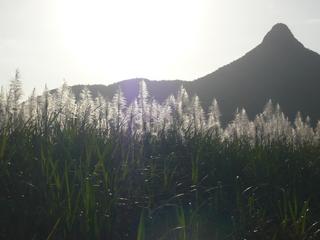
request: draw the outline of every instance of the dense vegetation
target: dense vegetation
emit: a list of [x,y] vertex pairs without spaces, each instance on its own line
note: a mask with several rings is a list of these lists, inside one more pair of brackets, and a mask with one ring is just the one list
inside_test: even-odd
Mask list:
[[140,85],[139,97],[131,105],[127,105],[120,89],[109,102],[100,96],[93,100],[87,88],[82,91],[80,99],[76,100],[66,84],[52,94],[47,90],[38,98],[34,92],[27,101],[21,103],[21,85],[18,72],[7,93],[0,93],[0,239],[127,239],[147,240],[152,239],[200,240],[213,239],[319,239],[320,197],[320,123],[314,128],[298,114],[294,123],[289,122],[278,106],[269,101],[263,112],[250,122],[244,110],[236,111],[234,120],[226,126],[221,127],[219,107],[215,99],[208,113],[203,112],[197,95],[190,100],[183,86],[177,94],[161,104],[151,99],[143,81]]

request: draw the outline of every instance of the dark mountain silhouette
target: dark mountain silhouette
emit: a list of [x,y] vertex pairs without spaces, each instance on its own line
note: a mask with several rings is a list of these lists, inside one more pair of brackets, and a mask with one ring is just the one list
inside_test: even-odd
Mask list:
[[[155,81],[145,80],[151,94],[157,100],[162,101],[171,94],[175,94],[182,83],[191,95],[197,94],[202,102],[203,106],[206,108],[210,105],[213,98],[217,99],[223,115],[224,120],[231,120],[237,108],[245,107],[250,117],[260,112],[267,101],[271,99],[281,105],[283,111],[292,119],[296,116],[297,111],[301,111],[305,116],[309,115],[313,120],[320,119],[320,110],[319,106],[320,100],[320,55],[304,47],[294,36],[286,25],[279,23],[274,26],[267,34],[259,45],[239,59],[223,67],[212,73],[191,82],[183,81]],[[95,96],[98,91],[103,95],[110,98],[120,85],[126,97],[130,101],[137,95],[139,79],[132,79],[119,82],[108,86],[98,85],[89,86]],[[77,93],[83,86],[74,86]]]

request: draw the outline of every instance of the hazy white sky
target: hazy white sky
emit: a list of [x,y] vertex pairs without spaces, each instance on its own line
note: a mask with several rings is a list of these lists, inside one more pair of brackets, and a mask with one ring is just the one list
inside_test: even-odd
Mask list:
[[192,80],[209,73],[241,56],[261,42],[263,37],[276,22],[285,22],[297,37],[308,47],[320,53],[320,0],[171,0],[0,0],[0,85],[6,85],[13,75],[16,68],[20,69],[26,93],[28,94],[34,86],[41,92],[46,82],[49,88],[60,86],[65,78],[69,84],[108,84],[129,78],[142,77],[158,80],[171,79]]

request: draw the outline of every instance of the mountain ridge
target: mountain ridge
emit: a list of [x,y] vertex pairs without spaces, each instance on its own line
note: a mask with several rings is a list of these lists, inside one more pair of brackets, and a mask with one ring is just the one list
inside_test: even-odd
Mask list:
[[[320,99],[317,89],[320,89],[320,55],[312,50],[308,49],[299,41],[295,37],[289,28],[284,23],[278,23],[272,27],[259,44],[240,58],[226,65],[219,68],[215,71],[192,81],[174,80],[168,80],[156,81],[145,79],[148,88],[152,96],[160,102],[167,98],[169,95],[177,93],[180,86],[183,85],[191,96],[198,95],[205,109],[210,105],[213,98],[217,99],[225,121],[231,120],[236,109],[242,107],[246,108],[248,114],[251,118],[261,111],[266,102],[270,99],[279,103],[285,113],[293,120],[297,111],[301,111],[305,115],[309,115],[313,120],[320,119],[320,112],[316,104]],[[120,86],[129,102],[138,94],[138,83],[141,79],[138,78],[121,81],[104,87],[93,85],[88,87],[95,92],[99,91],[103,96],[111,98],[116,90]]]

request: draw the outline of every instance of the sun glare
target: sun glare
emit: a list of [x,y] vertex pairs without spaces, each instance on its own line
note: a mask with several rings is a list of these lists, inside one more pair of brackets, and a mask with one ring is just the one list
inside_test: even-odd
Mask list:
[[137,1],[123,0],[112,1],[94,0],[75,0],[65,1],[61,0],[58,6],[59,12],[59,26],[65,47],[78,63],[89,70],[92,74],[97,73],[103,74],[107,77],[118,76],[123,78],[158,75],[168,72],[174,72],[174,65],[178,59],[183,59],[187,53],[192,55],[192,51],[195,51],[198,26],[203,17],[202,5],[196,1],[176,0],[165,0],[159,1],[141,0]]

